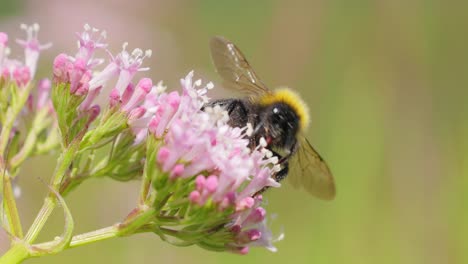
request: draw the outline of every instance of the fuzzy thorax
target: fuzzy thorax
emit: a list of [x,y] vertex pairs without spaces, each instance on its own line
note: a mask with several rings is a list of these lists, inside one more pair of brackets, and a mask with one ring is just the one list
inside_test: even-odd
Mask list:
[[300,127],[301,131],[307,129],[310,121],[308,107],[298,94],[288,88],[277,88],[273,93],[263,96],[260,100],[261,105],[268,105],[276,103],[284,103],[290,106],[297,115],[299,119]]

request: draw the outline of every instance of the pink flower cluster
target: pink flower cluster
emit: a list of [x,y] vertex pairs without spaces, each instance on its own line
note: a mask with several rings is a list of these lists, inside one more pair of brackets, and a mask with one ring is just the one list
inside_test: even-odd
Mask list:
[[[126,115],[128,124],[136,137],[135,144],[143,142],[148,134],[163,142],[157,153],[158,167],[174,182],[180,179],[194,179],[194,189],[186,194],[192,207],[201,208],[207,205],[215,205],[214,215],[227,217],[219,212],[228,212],[230,224],[226,226],[234,239],[228,242],[227,249],[244,254],[252,244],[266,247],[272,251],[276,250],[272,244],[274,240],[266,224],[265,211],[261,206],[262,198],[258,193],[266,188],[281,186],[271,177],[279,170],[278,159],[266,148],[266,143],[263,139],[254,150],[250,149],[249,138],[252,132],[252,127],[235,128],[228,126],[229,116],[220,106],[202,108],[209,100],[206,93],[213,88],[212,82],[202,86],[202,80],[193,81],[193,71],[181,80],[182,92],[165,92],[165,87],[160,83],[154,87],[150,78],[142,78],[136,84],[132,81],[137,72],[149,69],[141,67],[144,59],[152,55],[150,49],[144,52],[138,48],[128,53],[126,42],[120,53],[115,56],[110,55],[110,62],[99,72],[93,74],[95,67],[104,61],[93,57],[97,49],[106,49],[106,45],[101,41],[106,37],[105,33],[85,25],[85,31],[79,35],[79,50],[74,57],[62,53],[54,60],[54,83],[59,84],[69,84],[71,94],[83,98],[78,111],[94,111],[96,117],[99,113],[99,108],[94,101],[101,91],[109,90],[108,101],[109,109]],[[115,86],[105,89],[109,84],[111,79],[116,79]]]
[[[39,25],[35,24],[28,26],[23,24],[20,28],[26,31],[26,40],[18,39],[16,41],[20,46],[24,48],[24,61],[13,59],[9,59],[10,49],[8,46],[9,39],[7,34],[3,32],[0,32],[0,78],[1,78],[7,81],[14,81],[19,88],[24,87],[29,84],[35,75],[38,60],[41,51],[50,47],[51,43],[43,45],[40,44],[38,39]],[[27,103],[27,107],[26,111],[32,112],[47,107],[49,111],[53,112],[53,109],[50,98],[50,92],[51,84],[48,79],[43,79],[38,82],[36,100],[34,100],[33,95],[29,95]]]
[[56,56],[53,66],[54,83],[70,83],[70,93],[79,96],[84,96],[95,97],[98,93],[88,92],[91,90],[89,83],[93,76],[92,72],[95,67],[103,62],[102,59],[98,59],[94,58],[95,52],[98,49],[103,49],[108,46],[102,42],[106,37],[106,32],[93,28],[88,25],[84,25],[84,30],[81,34],[77,33],[78,41],[78,51],[74,57],[63,53]]
[[8,47],[8,36],[5,32],[0,32],[0,73],[2,78],[9,80],[14,80],[18,86],[25,86],[33,79],[35,74],[40,51],[48,48],[52,45],[50,43],[43,45],[39,44],[38,37],[39,25],[37,24],[30,26],[22,24],[21,28],[26,31],[27,35],[26,41],[18,39],[16,42],[24,48],[25,60],[24,62],[17,60],[8,58],[10,51]]
[[[78,39],[79,49],[75,56],[70,56],[66,54],[61,54],[56,57],[54,61],[54,83],[70,83],[70,93],[75,95],[85,97],[79,108],[80,111],[87,111],[90,109],[99,109],[98,105],[94,103],[96,98],[110,82],[113,78],[117,80],[115,86],[110,88],[109,98],[108,105],[112,108],[116,107],[127,114],[128,118],[128,122],[137,137],[136,143],[142,142],[147,132],[147,124],[154,108],[154,104],[157,97],[159,87],[153,86],[152,80],[148,78],[141,78],[136,85],[132,81],[136,73],[150,69],[141,67],[144,59],[151,56],[151,49],[144,52],[140,49],[134,49],[131,53],[126,50],[128,43],[124,43],[122,51],[114,56],[106,49],[107,45],[103,41],[106,37],[106,32],[85,25],[83,33],[77,33]],[[100,71],[94,74],[95,67],[103,63],[104,60],[95,57],[95,52],[99,49],[103,49],[110,55],[110,62]]]
[[195,188],[189,195],[189,199],[194,205],[203,206],[209,202],[215,204],[219,211],[231,209],[235,211],[231,228],[236,238],[235,242],[231,246],[231,250],[241,253],[246,253],[249,245],[258,244],[273,249],[271,234],[267,230],[265,222],[265,210],[260,207],[261,195],[253,196],[257,193],[267,187],[277,187],[281,185],[271,177],[279,168],[277,164],[278,160],[262,143],[254,150],[250,151],[248,135],[251,133],[252,127],[236,128],[230,127],[227,123],[229,119],[226,111],[219,107],[200,109],[209,100],[206,96],[207,90],[212,88],[212,83],[202,87],[200,80],[192,82],[193,73],[189,73],[187,77],[181,80],[183,91],[181,95],[175,92],[160,95],[157,105],[157,110],[149,125],[149,130],[158,138],[164,138],[164,145],[159,149],[157,160],[163,172],[167,173],[172,181],[181,178],[188,178],[198,175],[195,180]]

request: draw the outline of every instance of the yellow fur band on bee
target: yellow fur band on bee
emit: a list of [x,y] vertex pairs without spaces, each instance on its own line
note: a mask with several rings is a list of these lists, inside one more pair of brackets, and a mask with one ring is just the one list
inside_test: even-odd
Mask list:
[[278,88],[271,94],[263,96],[260,100],[260,104],[264,105],[268,105],[280,102],[289,105],[298,116],[301,130],[305,130],[307,128],[310,121],[308,108],[307,106],[297,93],[287,88]]

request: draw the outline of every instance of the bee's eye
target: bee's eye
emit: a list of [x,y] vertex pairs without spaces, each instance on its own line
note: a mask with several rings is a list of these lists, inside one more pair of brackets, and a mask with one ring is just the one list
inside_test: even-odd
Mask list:
[[277,114],[278,112],[279,114],[279,110],[276,106],[274,109],[273,107],[273,113]]

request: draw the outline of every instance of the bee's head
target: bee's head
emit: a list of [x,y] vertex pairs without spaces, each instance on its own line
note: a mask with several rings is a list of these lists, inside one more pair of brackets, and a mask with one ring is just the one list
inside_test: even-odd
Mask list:
[[296,112],[287,104],[279,102],[280,103],[275,103],[264,108],[260,115],[260,121],[256,129],[257,135],[263,137],[267,140],[268,144],[281,149],[288,150],[292,149],[295,144],[297,134],[300,128],[300,121]]
[[308,110],[306,105],[296,93],[286,88],[276,90],[272,93],[261,98],[260,103],[262,105],[263,109],[260,119],[259,126],[256,130],[268,140],[270,136],[270,144],[271,144],[277,147],[289,150],[295,143],[297,134],[308,126],[309,120]]

